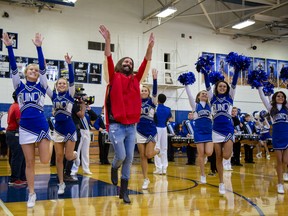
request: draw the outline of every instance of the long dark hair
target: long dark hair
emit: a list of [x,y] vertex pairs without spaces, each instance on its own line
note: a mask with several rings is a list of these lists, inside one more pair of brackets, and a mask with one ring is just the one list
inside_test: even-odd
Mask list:
[[[134,62],[132,58],[128,57],[123,57],[125,58],[120,59],[117,63],[114,69],[115,72],[119,72],[123,73],[127,75],[129,75],[133,74],[134,68]],[[132,69],[130,74],[125,73],[123,70],[123,69],[122,65],[124,60],[128,58],[131,59],[132,63]]]
[[277,104],[276,99],[277,95],[281,93],[282,94],[284,98],[283,107],[287,109],[286,106],[287,102],[286,95],[283,91],[277,91],[279,92],[275,92],[272,97],[271,103],[272,107],[270,112],[271,116],[273,116],[277,114],[279,112],[277,108]]
[[217,89],[220,83],[225,83],[227,87],[225,94],[224,92],[225,96],[227,93],[228,95],[230,91],[230,87],[228,83],[229,82],[223,81],[225,80],[221,80],[219,81],[215,84],[214,93],[217,97],[219,94],[218,90]]

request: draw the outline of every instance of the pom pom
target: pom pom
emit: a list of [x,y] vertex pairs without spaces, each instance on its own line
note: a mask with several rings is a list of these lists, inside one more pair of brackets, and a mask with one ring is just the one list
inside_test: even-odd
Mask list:
[[263,110],[259,112],[259,116],[260,120],[259,118],[260,122],[264,122],[266,117],[270,114],[265,110]]
[[272,83],[268,82],[264,82],[263,89],[264,95],[267,96],[271,96],[269,95],[274,94],[274,85]]
[[263,86],[263,81],[267,81],[268,75],[267,77],[267,73],[262,70],[251,70],[253,71],[249,71],[248,76],[248,84],[250,84],[252,88],[257,88],[261,86]]
[[217,83],[217,82],[221,80],[222,82],[224,79],[224,77],[222,73],[215,71],[217,72],[213,72],[209,73],[209,79],[211,84],[213,85]]
[[214,56],[207,56],[209,55],[202,57],[204,56],[199,57],[197,62],[195,63],[196,67],[196,69],[198,72],[205,73],[209,73],[209,72],[212,68],[212,67],[214,64]]
[[229,63],[230,66],[234,67],[235,72],[244,71],[248,69],[251,63],[250,58],[247,57],[243,55],[238,55],[238,54],[234,52],[230,52],[226,57],[226,62]]
[[179,74],[178,80],[181,84],[186,85],[191,85],[196,81],[195,76],[193,72],[186,72],[188,73],[184,73],[180,75]]
[[285,82],[287,79],[288,81],[288,67],[283,67],[280,72],[280,74],[279,78],[283,80]]

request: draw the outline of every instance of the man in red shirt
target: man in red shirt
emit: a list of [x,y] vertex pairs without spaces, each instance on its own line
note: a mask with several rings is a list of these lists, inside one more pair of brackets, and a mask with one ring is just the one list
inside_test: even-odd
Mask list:
[[24,155],[20,144],[19,143],[19,131],[20,113],[20,109],[18,104],[17,101],[16,93],[14,91],[12,95],[14,102],[10,107],[8,111],[8,116],[7,120],[8,126],[6,130],[6,141],[10,149],[11,158],[10,159],[11,174],[10,178],[9,185],[23,185],[27,184],[25,173],[25,167],[26,167]]
[[101,25],[99,30],[105,40],[105,48],[104,52],[105,58],[106,77],[108,82],[106,94],[106,100],[105,104],[106,112],[106,125],[109,132],[109,137],[114,148],[115,155],[112,163],[111,174],[111,180],[114,185],[118,185],[118,170],[122,165],[121,174],[121,181],[119,198],[123,200],[126,204],[131,202],[128,195],[128,182],[130,178],[130,170],[133,158],[136,139],[136,123],[138,123],[140,119],[142,103],[140,93],[140,83],[143,78],[145,78],[148,72],[152,55],[152,49],[154,45],[154,34],[150,35],[145,57],[142,62],[136,74],[134,76],[134,61],[129,57],[125,57],[119,60],[114,68],[114,64],[111,53],[111,43],[110,32],[105,26]]

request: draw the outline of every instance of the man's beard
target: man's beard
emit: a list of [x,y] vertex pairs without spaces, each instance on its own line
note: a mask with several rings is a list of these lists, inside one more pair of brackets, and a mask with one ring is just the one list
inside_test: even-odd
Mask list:
[[122,71],[121,72],[126,75],[127,75],[127,76],[132,74],[133,72],[132,67],[131,69],[129,65],[123,65],[122,67]]

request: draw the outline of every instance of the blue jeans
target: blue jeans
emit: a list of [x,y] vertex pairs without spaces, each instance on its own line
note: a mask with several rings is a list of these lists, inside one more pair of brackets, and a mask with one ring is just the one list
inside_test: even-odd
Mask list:
[[117,123],[112,123],[109,127],[109,137],[112,143],[115,153],[112,165],[113,168],[118,169],[122,164],[122,168],[121,173],[122,174],[121,179],[129,180],[130,176],[130,167],[131,167],[134,155],[134,150],[136,142],[136,128],[135,124],[126,125]]
[[26,166],[24,154],[20,144],[19,143],[19,132],[17,131],[6,131],[6,141],[10,149],[11,155],[11,162],[10,167],[11,165],[11,174],[10,181],[12,182],[18,180],[26,180],[25,171]]

